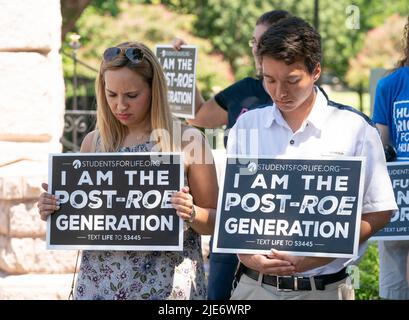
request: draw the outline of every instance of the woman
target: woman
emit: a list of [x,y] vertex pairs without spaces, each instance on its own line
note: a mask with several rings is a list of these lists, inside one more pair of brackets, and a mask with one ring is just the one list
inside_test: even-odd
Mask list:
[[[183,252],[159,251],[84,251],[78,276],[75,293],[75,299],[206,299],[206,293],[200,234],[212,234],[214,226],[214,218],[218,191],[216,174],[210,148],[198,130],[185,126],[177,126],[173,123],[167,100],[167,91],[165,78],[160,64],[151,50],[141,43],[127,42],[105,50],[104,56],[96,82],[97,112],[97,128],[85,137],[81,147],[81,152],[120,152],[185,151],[185,187],[173,195],[171,202],[177,213],[186,223]],[[43,221],[59,207],[54,196],[44,192],[40,197],[38,205],[41,217]]]
[[[409,159],[409,144],[407,138],[409,134],[409,130],[405,124],[408,120],[409,102],[409,16],[404,29],[403,44],[404,44],[403,57],[397,64],[397,68],[391,74],[380,80],[377,86],[374,107],[373,120],[380,132],[382,141],[386,151],[396,149],[391,160],[406,161]],[[409,286],[407,277],[409,277],[409,241],[405,240],[390,240],[388,241],[378,241],[380,267],[379,272],[379,289],[381,298],[388,299],[409,300]]]

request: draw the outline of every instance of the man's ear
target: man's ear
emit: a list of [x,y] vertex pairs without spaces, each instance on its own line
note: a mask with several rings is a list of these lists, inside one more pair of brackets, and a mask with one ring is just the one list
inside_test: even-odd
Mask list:
[[316,81],[318,80],[321,74],[321,67],[320,63],[318,63],[315,68],[313,72],[313,80]]

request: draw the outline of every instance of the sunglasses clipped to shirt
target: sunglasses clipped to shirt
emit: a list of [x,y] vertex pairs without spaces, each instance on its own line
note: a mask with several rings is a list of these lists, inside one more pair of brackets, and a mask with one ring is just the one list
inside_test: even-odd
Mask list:
[[143,60],[144,56],[144,55],[141,49],[137,48],[127,48],[113,47],[109,47],[111,48],[107,48],[104,52],[103,57],[105,61],[111,61],[121,54],[122,54],[128,58],[131,62],[135,63],[139,63]]

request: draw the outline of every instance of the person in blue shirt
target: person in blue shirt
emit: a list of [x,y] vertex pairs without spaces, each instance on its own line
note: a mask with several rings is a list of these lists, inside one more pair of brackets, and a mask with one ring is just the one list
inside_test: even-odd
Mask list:
[[[398,62],[397,68],[389,75],[379,81],[376,92],[374,108],[373,119],[381,134],[382,141],[385,147],[385,151],[394,149],[396,152],[396,160],[403,161],[409,160],[409,16],[405,27],[404,38],[405,45],[404,52],[404,58]],[[400,241],[379,241],[378,245],[379,249],[380,269],[379,283],[380,297],[387,299],[409,299],[409,241],[402,240]],[[386,152],[387,158],[394,160],[394,156],[390,156],[391,152]]]
[[[194,119],[188,119],[187,122],[191,125],[204,128],[217,128],[226,125],[226,129],[230,129],[241,115],[250,110],[267,106],[272,104],[271,98],[264,89],[262,78],[260,77],[261,67],[260,62],[256,55],[256,50],[259,39],[270,26],[284,19],[288,18],[292,15],[284,10],[272,10],[261,15],[258,19],[251,38],[249,44],[252,49],[257,74],[257,78],[247,77],[233,84],[206,101],[202,97],[197,87],[195,100],[196,112]],[[214,253],[210,251],[210,260],[208,283],[208,300],[227,300],[230,298],[234,276],[238,263],[238,257],[234,254],[226,254]],[[176,38],[173,42],[175,49],[179,50],[182,45],[186,44],[184,40]],[[227,137],[227,130],[225,136]]]

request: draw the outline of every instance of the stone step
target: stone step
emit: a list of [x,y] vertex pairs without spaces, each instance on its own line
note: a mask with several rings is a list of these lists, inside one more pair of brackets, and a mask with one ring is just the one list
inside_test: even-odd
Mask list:
[[61,274],[39,275],[35,274],[17,275],[12,275],[0,274],[0,300],[64,300],[68,299],[69,293],[71,289],[73,274]]

